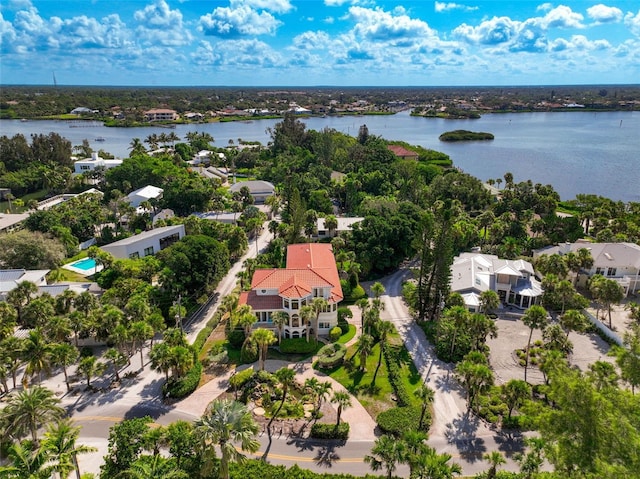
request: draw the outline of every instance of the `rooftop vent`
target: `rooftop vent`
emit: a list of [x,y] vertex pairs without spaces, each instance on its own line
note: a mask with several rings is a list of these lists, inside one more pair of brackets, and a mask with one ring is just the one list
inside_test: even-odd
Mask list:
[[604,255],[608,260],[612,261],[613,259],[611,255],[607,252],[605,252]]

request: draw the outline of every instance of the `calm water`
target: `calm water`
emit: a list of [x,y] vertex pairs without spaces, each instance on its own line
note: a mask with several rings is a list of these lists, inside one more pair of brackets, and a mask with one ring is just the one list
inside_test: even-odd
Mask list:
[[[485,115],[479,120],[448,120],[411,117],[407,111],[393,116],[337,117],[303,119],[309,129],[321,130],[325,126],[355,136],[361,124],[366,124],[370,133],[391,140],[399,140],[448,153],[457,167],[483,180],[501,177],[507,172],[513,173],[515,181],[530,179],[535,183],[552,184],[564,199],[570,199],[579,193],[592,193],[623,201],[640,201],[640,112],[574,112],[503,114]],[[175,131],[157,127],[130,128],[70,127],[83,122],[45,121],[24,122],[3,119],[0,124],[0,134],[7,135],[57,132],[78,146],[86,137],[94,149],[103,149],[121,157],[128,157],[128,147],[132,138],[137,137],[143,140],[149,135],[174,132],[183,138],[188,131],[209,132],[215,139],[215,146],[227,146],[230,139],[237,143],[238,139],[267,143],[270,137],[266,130],[281,120],[266,120],[195,125],[178,125]],[[444,143],[437,139],[442,132],[457,129],[491,132],[496,136],[492,142]],[[95,138],[105,138],[101,143]]]

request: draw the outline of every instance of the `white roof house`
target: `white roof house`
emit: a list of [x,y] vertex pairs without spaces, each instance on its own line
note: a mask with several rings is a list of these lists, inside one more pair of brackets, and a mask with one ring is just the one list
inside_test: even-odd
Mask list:
[[128,200],[132,207],[137,208],[139,207],[141,203],[154,199],[158,199],[162,198],[163,190],[162,188],[157,187],[150,185],[145,186],[132,192],[127,195]]
[[124,239],[101,247],[103,251],[108,252],[118,259],[135,259],[147,256],[152,255],[182,239],[185,235],[185,229],[183,224],[168,226],[153,229]]
[[325,218],[318,218],[316,226],[317,230],[317,234],[316,236],[320,238],[325,237],[332,237],[342,232],[351,231],[354,224],[359,223],[365,219],[362,217],[336,217],[337,223],[337,229],[330,231],[326,228],[325,223]]
[[87,172],[93,171],[101,166],[105,169],[116,167],[121,165],[123,161],[122,159],[105,159],[101,158],[97,152],[94,152],[90,158],[81,159],[74,162],[74,174],[81,174]]
[[585,286],[587,279],[596,274],[615,280],[623,287],[626,296],[630,292],[640,290],[640,245],[632,243],[594,243],[580,241],[573,243],[565,243],[533,251],[534,260],[544,254],[549,255],[558,254],[562,255],[572,252],[576,252],[583,248],[589,251],[594,261],[591,268],[582,272],[578,275],[578,286]]
[[19,228],[21,223],[29,216],[29,213],[25,213],[9,214],[0,213],[0,232],[10,232],[15,230]]
[[260,204],[265,202],[266,198],[275,194],[275,188],[273,184],[269,182],[261,180],[252,180],[248,181],[244,181],[233,184],[230,188],[230,192],[232,193],[240,191],[242,187],[247,187],[256,204]]
[[498,294],[502,302],[523,309],[538,303],[543,293],[541,283],[534,277],[534,269],[530,262],[522,260],[511,260],[501,259],[495,255],[475,253],[463,253],[455,258],[451,268],[451,290],[462,295],[469,310],[475,312],[479,310],[480,300],[480,295],[483,291],[492,290]]
[[0,270],[0,300],[4,300],[9,292],[17,287],[20,282],[27,281],[31,282],[38,286],[43,286],[47,284],[46,279],[46,274],[48,274],[50,270],[35,270],[13,269],[6,269],[4,270]]

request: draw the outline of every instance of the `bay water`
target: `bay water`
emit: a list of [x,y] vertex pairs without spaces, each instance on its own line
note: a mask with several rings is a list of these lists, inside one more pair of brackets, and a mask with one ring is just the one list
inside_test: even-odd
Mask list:
[[[450,120],[435,118],[412,117],[407,110],[394,115],[374,116],[315,117],[302,119],[308,129],[321,130],[326,126],[356,137],[361,125],[366,124],[370,134],[444,152],[452,158],[454,165],[482,180],[501,177],[507,172],[512,173],[516,182],[530,179],[535,183],[551,184],[565,201],[581,193],[596,194],[623,201],[640,201],[640,112],[547,112],[504,114],[486,114],[475,120]],[[12,136],[21,132],[28,138],[32,134],[56,132],[78,146],[86,138],[95,150],[102,149],[120,157],[128,157],[131,140],[137,138],[144,140],[148,135],[174,132],[183,139],[190,131],[207,132],[214,137],[216,146],[226,147],[231,139],[236,145],[239,140],[258,141],[266,145],[270,140],[269,130],[281,119],[215,123],[178,125],[172,130],[160,127],[108,128],[97,122],[0,120],[0,135]],[[459,129],[494,133],[494,141],[448,143],[437,140],[441,133]]]

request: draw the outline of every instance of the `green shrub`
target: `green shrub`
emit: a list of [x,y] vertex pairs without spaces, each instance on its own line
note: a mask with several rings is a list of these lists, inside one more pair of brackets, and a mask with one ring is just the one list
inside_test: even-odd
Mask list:
[[412,400],[402,381],[401,372],[401,366],[399,357],[398,357],[401,351],[400,347],[392,347],[388,345],[384,347],[383,355],[387,365],[388,377],[390,383],[396,395],[397,401],[397,405],[401,407],[412,405]]
[[234,330],[230,331],[227,338],[231,347],[235,349],[240,349],[243,344],[245,340],[245,335],[244,331],[239,329]]
[[235,390],[242,388],[247,382],[251,380],[254,374],[254,370],[252,368],[248,368],[244,370],[234,374],[230,377],[229,382],[230,386]]
[[349,329],[349,324],[347,320],[342,318],[339,318],[338,321],[338,328],[339,326],[341,330],[341,334],[345,334],[348,333]]
[[317,343],[314,339],[310,339],[308,343],[305,338],[284,338],[280,344],[280,352],[288,354],[307,354],[311,353],[315,351],[317,347]]
[[345,298],[350,296],[352,291],[352,290],[351,286],[347,280],[341,278],[340,283],[343,294]]
[[310,437],[318,439],[334,439],[347,440],[349,435],[349,424],[345,422],[341,422],[339,426],[334,424],[316,423],[311,427]]
[[171,377],[168,382],[163,385],[163,396],[167,398],[178,399],[186,397],[196,390],[200,382],[202,371],[202,364],[197,360],[194,365],[183,377],[179,378]]
[[198,334],[193,344],[194,349],[199,352],[200,352],[210,335],[213,331],[217,325],[219,320],[217,316],[214,315],[207,323],[205,327]]
[[[403,435],[406,431],[418,429],[421,412],[421,408],[416,406],[409,406],[405,407],[395,407],[384,411],[379,414],[376,419],[378,425],[383,432],[399,437]],[[431,424],[430,416],[427,411],[424,418],[423,430],[427,432]]]
[[349,301],[353,301],[354,302],[365,297],[366,297],[366,293],[363,287],[359,285],[356,286],[356,287],[352,289],[351,294],[351,295],[346,297]]
[[318,368],[330,369],[337,366],[343,362],[347,349],[344,345],[337,343],[333,343],[323,346],[318,352],[318,359],[316,364]]
[[258,350],[256,344],[252,341],[245,341],[241,349],[241,362],[245,364],[256,362],[258,358]]
[[329,340],[333,342],[337,341],[343,333],[342,334],[342,330],[339,326],[335,326],[330,330],[329,335]]

